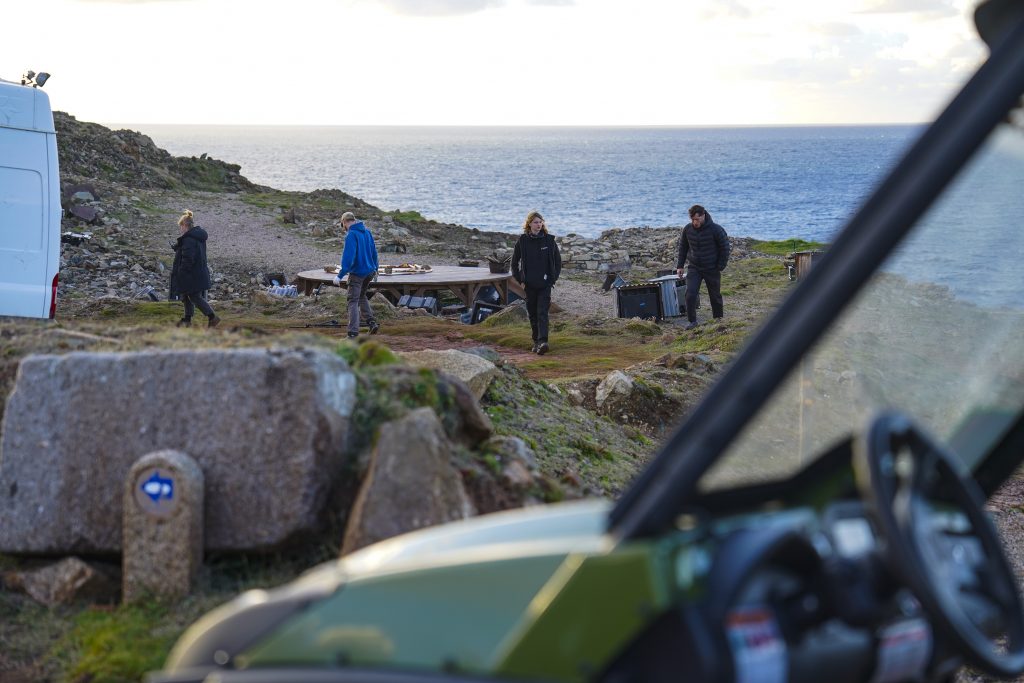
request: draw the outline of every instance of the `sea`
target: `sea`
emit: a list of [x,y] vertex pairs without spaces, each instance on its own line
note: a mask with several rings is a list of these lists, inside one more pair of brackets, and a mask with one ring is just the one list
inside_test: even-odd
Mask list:
[[[529,210],[540,210],[553,234],[596,237],[609,228],[682,226],[692,204],[702,204],[731,236],[773,240],[801,239],[829,243],[925,128],[921,125],[740,127],[353,127],[120,125],[146,134],[176,157],[206,155],[240,165],[242,174],[254,182],[282,190],[340,189],[388,211],[416,211],[429,219],[487,230],[518,233]],[[926,225],[882,268],[898,270],[914,280],[934,282],[937,277],[957,295],[982,304],[1020,308],[1024,303],[1019,263],[1024,247],[1020,218],[1024,213],[1024,135],[1006,126],[989,140],[987,152],[954,182],[950,192],[922,219]]]
[[773,240],[795,238],[827,242],[922,129],[918,126],[682,127],[611,128],[565,127],[351,127],[120,125],[149,135],[157,145],[177,156],[203,154],[241,165],[241,173],[255,183],[285,190],[340,189],[385,210],[417,211],[427,218],[486,230],[518,232],[528,211],[540,210],[553,233],[595,237],[608,228],[680,226],[687,221],[688,207],[701,203],[731,235]]

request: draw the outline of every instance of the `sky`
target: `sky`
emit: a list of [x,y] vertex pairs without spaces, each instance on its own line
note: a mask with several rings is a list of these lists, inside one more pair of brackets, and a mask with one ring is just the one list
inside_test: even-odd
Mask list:
[[0,78],[16,81],[27,68],[52,74],[45,88],[53,106],[82,120],[104,123],[351,125],[748,125],[914,123],[931,120],[987,54],[971,23],[974,0],[268,0],[4,0],[5,27],[0,45]]

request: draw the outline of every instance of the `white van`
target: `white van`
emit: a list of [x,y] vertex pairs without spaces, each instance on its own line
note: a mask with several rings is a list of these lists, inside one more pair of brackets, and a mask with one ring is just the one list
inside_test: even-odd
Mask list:
[[61,203],[56,136],[49,98],[41,89],[0,79],[0,316],[55,317],[60,255]]

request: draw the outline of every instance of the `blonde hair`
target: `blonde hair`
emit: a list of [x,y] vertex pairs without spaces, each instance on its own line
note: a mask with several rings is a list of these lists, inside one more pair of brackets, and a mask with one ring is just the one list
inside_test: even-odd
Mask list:
[[342,215],[340,220],[343,222],[347,220],[356,221],[355,215],[351,212],[344,212]]
[[179,218],[178,223],[179,227],[185,225],[189,228],[193,227],[194,223],[193,212],[190,210],[185,210],[182,216]]
[[[527,235],[530,231],[530,224],[535,218],[539,218],[544,223],[544,219],[540,212],[534,210],[529,213],[526,218],[523,225],[523,233]],[[549,234],[545,222],[542,226],[541,231],[544,234]]]

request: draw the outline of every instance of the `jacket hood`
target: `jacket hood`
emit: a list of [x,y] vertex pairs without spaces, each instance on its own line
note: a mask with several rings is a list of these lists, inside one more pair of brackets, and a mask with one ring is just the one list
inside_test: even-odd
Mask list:
[[368,231],[363,221],[357,221],[347,228],[350,230],[364,231]]
[[[715,223],[709,211],[705,210],[705,220],[703,224],[700,229],[701,229]],[[689,224],[692,226],[692,223]]]
[[202,228],[198,226],[194,226],[189,230],[178,238],[179,240],[185,237],[189,237],[197,240],[203,242],[207,241],[208,237],[208,233]]

